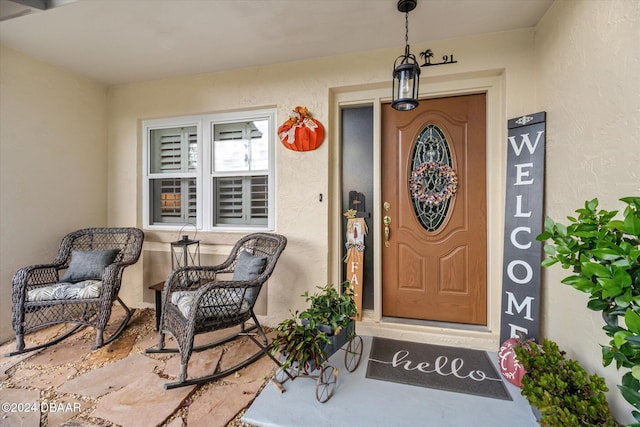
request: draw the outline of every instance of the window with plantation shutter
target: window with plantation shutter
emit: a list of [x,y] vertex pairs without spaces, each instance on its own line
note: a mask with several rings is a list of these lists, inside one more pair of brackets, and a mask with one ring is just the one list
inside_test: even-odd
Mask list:
[[194,224],[199,229],[209,230],[222,229],[273,229],[273,156],[275,133],[275,113],[272,109],[251,112],[219,114],[144,121],[143,127],[145,174],[143,214],[146,227],[174,229],[187,224]]
[[214,193],[216,207],[213,220],[215,225],[222,226],[241,224],[251,226],[267,225],[268,218],[268,184],[268,120],[254,120],[248,121],[225,123],[214,123],[212,133],[214,137],[212,154],[214,167],[212,173]]
[[214,178],[216,197],[217,200],[215,216],[217,224],[239,224],[266,225],[268,221],[268,176],[242,176],[240,177],[220,177]]
[[197,159],[197,126],[192,126],[174,128],[156,129],[150,130],[150,170],[149,189],[152,224],[183,224],[196,222],[197,201],[196,194]]

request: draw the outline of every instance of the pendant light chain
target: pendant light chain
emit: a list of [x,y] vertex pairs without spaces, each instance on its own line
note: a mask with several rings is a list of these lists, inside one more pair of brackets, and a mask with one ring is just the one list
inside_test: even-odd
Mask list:
[[405,45],[408,45],[408,15],[409,15],[408,11],[406,12],[405,13]]

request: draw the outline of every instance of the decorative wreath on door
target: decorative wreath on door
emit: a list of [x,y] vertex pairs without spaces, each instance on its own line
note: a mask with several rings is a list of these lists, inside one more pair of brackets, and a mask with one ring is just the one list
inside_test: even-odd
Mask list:
[[288,120],[279,127],[278,131],[278,135],[283,145],[287,148],[296,151],[309,151],[314,150],[320,146],[324,138],[324,130],[323,125],[310,114],[306,107],[297,106],[292,112]]
[[[452,197],[457,192],[458,178],[456,172],[449,166],[443,163],[433,161],[429,161],[421,164],[413,171],[409,180],[409,184],[412,198],[423,204],[430,206],[439,205]],[[431,190],[427,189],[424,184],[425,180],[433,180],[438,184],[436,189]]]

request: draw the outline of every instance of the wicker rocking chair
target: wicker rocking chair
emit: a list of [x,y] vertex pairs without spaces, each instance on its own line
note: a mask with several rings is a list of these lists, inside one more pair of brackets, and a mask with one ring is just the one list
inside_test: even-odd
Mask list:
[[[34,265],[19,269],[13,277],[12,302],[12,322],[16,337],[16,351],[5,355],[10,356],[35,350],[58,343],[84,326],[96,328],[96,349],[112,341],[121,334],[135,311],[128,308],[118,296],[124,268],[138,261],[144,237],[143,232],[136,228],[87,228],[70,233],[63,238],[56,259],[50,264]],[[65,333],[41,345],[25,348],[24,335],[45,326],[69,322],[75,325]],[[111,315],[112,305],[117,300],[127,312],[125,318],[114,333],[105,340],[104,329]]]
[[[158,346],[146,350],[147,353],[158,353],[181,352],[181,369],[177,382],[164,384],[166,389],[202,383],[224,377],[252,363],[264,354],[268,346],[268,341],[265,333],[254,313],[254,306],[261,288],[270,276],[280,255],[288,242],[284,236],[271,233],[255,233],[244,237],[237,242],[225,262],[216,266],[193,266],[180,268],[171,273],[165,283]],[[260,349],[250,357],[230,368],[200,378],[187,379],[187,366],[193,351],[200,351],[229,342],[242,336],[248,336]],[[194,348],[194,337],[199,334],[233,327],[241,325],[241,330],[215,342]],[[165,333],[170,333],[179,348],[165,348]],[[256,339],[252,331],[256,331],[262,343]],[[252,324],[244,325],[248,320],[252,320]]]

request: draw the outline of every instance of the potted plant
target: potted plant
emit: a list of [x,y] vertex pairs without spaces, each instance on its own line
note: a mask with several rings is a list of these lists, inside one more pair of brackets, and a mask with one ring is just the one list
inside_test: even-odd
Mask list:
[[283,362],[282,367],[286,369],[291,367],[303,373],[309,373],[322,364],[324,360],[342,346],[355,334],[355,330],[353,318],[357,312],[352,288],[348,282],[344,282],[343,292],[339,293],[333,286],[316,287],[320,291],[311,295],[307,291],[302,295],[310,304],[309,308],[301,313],[296,312],[289,318],[281,322],[276,329],[276,335],[272,344],[274,354],[280,352]]
[[521,393],[539,413],[539,421],[542,426],[582,426],[615,427],[619,426],[611,414],[606,398],[605,393],[608,389],[603,378],[595,374],[590,376],[577,361],[565,358],[565,352],[560,350],[557,344],[546,338],[541,346],[533,342],[529,342],[527,346],[515,347],[515,352],[518,360],[527,372],[522,379],[522,388]]
[[310,302],[310,307],[300,315],[301,319],[309,323],[312,327],[316,327],[321,330],[330,335],[336,334],[351,324],[357,313],[357,309],[353,297],[353,290],[348,281],[343,284],[343,292],[339,293],[331,284],[324,287],[316,287],[320,291],[310,296],[308,291],[302,295],[309,304]]
[[[590,295],[587,307],[592,310],[601,311],[605,324],[603,329],[611,339],[608,345],[601,348],[605,367],[615,361],[617,367],[630,369],[622,376],[622,384],[618,386],[623,397],[636,408],[640,410],[640,197],[627,197],[619,200],[626,204],[622,219],[616,219],[618,211],[598,210],[598,199],[586,201],[583,209],[577,209],[578,217],[568,217],[569,225],[554,222],[551,218],[545,218],[545,231],[536,238],[541,241],[551,241],[544,246],[547,257],[542,264],[545,268],[557,263],[573,272],[561,282]],[[640,412],[633,410],[632,415],[640,423]]]
[[324,361],[326,357],[324,349],[324,345],[330,342],[324,332],[315,328],[308,323],[304,324],[300,321],[298,312],[294,312],[290,318],[286,319],[279,324],[276,329],[276,335],[272,343],[272,350],[274,354],[280,353],[282,362],[281,367],[286,370],[290,368],[306,373],[311,372]]

